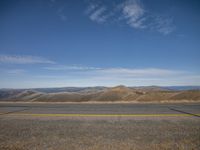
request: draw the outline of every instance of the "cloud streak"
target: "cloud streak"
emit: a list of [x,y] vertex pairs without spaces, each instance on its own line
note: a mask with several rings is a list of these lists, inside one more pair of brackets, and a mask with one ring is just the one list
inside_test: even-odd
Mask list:
[[89,19],[92,21],[99,23],[103,23],[106,22],[106,21],[109,16],[106,11],[107,11],[106,7],[102,5],[94,4],[91,3],[88,7],[85,12],[88,16],[89,14]]
[[102,68],[93,67],[83,66],[74,65],[70,66],[64,65],[57,65],[55,66],[56,65],[52,66],[43,68],[47,70],[58,71],[66,71],[73,70],[71,71],[75,70],[80,71],[84,71],[91,70],[89,71],[94,70],[98,70]]
[[119,22],[124,22],[132,28],[137,29],[143,29],[156,31],[164,35],[167,35],[171,33],[175,30],[175,26],[173,24],[173,19],[163,15],[153,14],[149,11],[145,9],[144,5],[142,4],[141,0],[127,0],[108,8],[105,4],[101,4],[101,5],[93,3],[90,3],[87,9],[86,10],[86,14],[89,16],[90,20],[99,23],[113,22],[117,20]]
[[86,66],[74,65],[70,66],[60,65],[56,65],[52,66],[43,68],[50,71],[66,71],[72,73],[78,71],[82,74],[92,76],[97,76],[118,77],[124,78],[129,77],[129,78],[134,77],[132,78],[139,77],[161,77],[178,75],[183,74],[188,72],[182,71],[170,70],[166,69],[154,68],[144,68],[140,69],[128,68],[105,68]]
[[14,69],[0,69],[1,73],[5,75],[22,75],[26,73],[26,70],[22,69],[18,69],[16,68]]
[[122,13],[124,18],[127,20],[127,25],[128,23],[131,27],[136,28],[145,28],[145,25],[143,23],[145,20],[145,18],[143,18],[145,11],[140,4],[138,0],[128,0],[130,1],[125,1],[125,2],[121,4]]
[[158,77],[163,76],[163,77],[167,76],[171,76],[181,74],[185,72],[181,71],[169,70],[165,69],[153,68],[135,69],[127,68],[106,68],[108,69],[97,70],[97,72],[104,74],[106,74],[111,76],[115,76],[130,77],[130,78],[133,77]]
[[167,35],[174,31],[175,28],[173,24],[173,19],[163,15],[152,14],[144,8],[141,2],[141,0],[128,0],[120,4],[120,9],[121,7],[122,15],[122,19],[126,20],[127,24],[131,27],[137,29],[148,29],[156,31],[164,35]]
[[63,81],[64,79],[66,83],[71,83],[73,87],[74,86],[112,86],[122,84],[130,86],[156,85],[199,85],[200,83],[200,79],[198,74],[186,71],[179,70],[175,70],[159,68],[124,68],[123,67],[119,68],[103,68],[84,66],[79,66],[74,65],[70,66],[56,66],[44,68],[52,72],[57,71],[58,77],[54,74],[53,78],[58,79],[60,78],[61,75]]
[[[76,65],[58,65],[54,64],[44,68],[45,70],[38,72],[35,70],[33,74],[30,70],[16,69],[4,70],[0,76],[3,83],[5,78],[6,79],[12,80],[16,82],[16,86],[18,86],[26,79],[34,85],[34,87],[39,87],[42,85],[43,87],[75,86],[113,86],[123,84],[123,85],[132,86],[162,85],[200,85],[200,76],[198,73],[194,73],[180,70],[175,70],[159,68],[139,68],[141,69],[135,68],[114,68],[116,67],[108,68],[96,67]],[[15,75],[21,76],[20,81],[12,79],[16,77]],[[31,83],[27,83],[27,85],[31,84]]]
[[95,21],[99,23],[105,22],[106,18],[107,17],[102,14],[106,11],[106,8],[105,7],[101,7],[99,8],[92,13],[89,18],[93,21]]
[[69,66],[61,68],[62,67],[59,68],[55,66],[52,68],[45,68],[47,69],[54,72],[56,70],[58,75],[50,76],[50,78],[54,78],[56,80],[63,80],[63,83],[69,84],[72,86],[113,86],[117,85],[122,84],[129,86],[134,86],[157,85],[199,85],[200,83],[200,76],[197,74],[185,71],[179,70],[174,70],[158,68],[142,68],[138,69],[132,68],[101,68],[82,66],[78,66],[72,65],[74,66]]
[[55,64],[55,62],[45,58],[36,56],[26,55],[0,55],[0,63],[16,64]]
[[175,30],[175,26],[173,24],[173,19],[171,18],[169,18],[161,16],[155,16],[154,18],[155,22],[154,20],[154,25],[149,27],[153,29],[154,29],[161,33],[165,35],[167,35],[174,31]]
[[23,69],[11,69],[13,70],[8,70],[4,71],[8,74],[19,75],[25,74],[23,73],[27,72]]

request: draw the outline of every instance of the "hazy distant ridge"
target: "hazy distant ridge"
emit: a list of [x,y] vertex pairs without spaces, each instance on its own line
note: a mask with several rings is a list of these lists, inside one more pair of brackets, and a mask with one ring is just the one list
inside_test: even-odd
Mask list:
[[20,101],[31,102],[29,101],[37,102],[35,101],[44,102],[76,102],[97,101],[101,102],[110,101],[130,101],[141,102],[162,101],[180,101],[184,100],[191,101],[200,101],[200,92],[199,87],[193,88],[192,86],[191,90],[179,90],[182,89],[187,89],[190,87],[171,87],[173,88],[165,87],[152,86],[142,87],[133,87],[118,86],[114,87],[77,87],[54,88],[48,88],[26,89],[0,89],[0,101]]

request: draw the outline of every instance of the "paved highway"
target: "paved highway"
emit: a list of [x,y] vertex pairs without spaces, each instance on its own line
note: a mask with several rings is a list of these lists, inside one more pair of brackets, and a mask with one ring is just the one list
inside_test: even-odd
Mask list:
[[130,104],[125,103],[119,104],[119,103],[97,104],[87,104],[89,103],[81,104],[69,104],[63,103],[63,104],[41,103],[0,103],[0,118],[1,116],[10,115],[20,115],[25,114],[23,115],[38,116],[72,116],[70,117],[77,116],[83,116],[87,117],[91,116],[95,117],[104,116],[128,116],[132,117],[141,116],[147,116],[145,117],[152,116],[189,116],[200,117],[200,103],[193,103],[171,104],[138,104],[128,103]]

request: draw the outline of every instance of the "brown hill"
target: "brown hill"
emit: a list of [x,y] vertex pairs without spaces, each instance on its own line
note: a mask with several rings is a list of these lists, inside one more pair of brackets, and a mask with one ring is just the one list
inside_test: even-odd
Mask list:
[[26,91],[23,91],[19,93],[14,94],[8,98],[10,99],[8,100],[15,101],[33,101],[40,97],[40,96],[44,94],[39,92],[28,90],[24,90]]
[[35,100],[35,101],[46,102],[71,102],[76,101],[76,102],[80,101],[81,97],[81,94],[77,93],[59,92],[61,93],[52,93],[44,94],[39,97],[36,99]]
[[200,100],[200,90],[190,90],[186,91],[182,91],[176,94],[169,99],[176,100]]
[[184,100],[193,101],[200,101],[200,90],[177,91],[163,90],[159,88],[155,87],[135,88],[130,88],[123,86],[118,86],[116,87],[100,89],[99,90],[91,88],[91,90],[87,89],[86,91],[82,90],[78,92],[67,92],[45,93],[32,90],[24,90],[12,91],[8,90],[6,91],[0,92],[0,100],[3,101],[24,101],[29,102],[27,101],[48,102],[76,102],[97,101],[101,102],[112,101],[124,101],[145,102],[149,102],[158,101],[156,102],[165,101],[180,101]]

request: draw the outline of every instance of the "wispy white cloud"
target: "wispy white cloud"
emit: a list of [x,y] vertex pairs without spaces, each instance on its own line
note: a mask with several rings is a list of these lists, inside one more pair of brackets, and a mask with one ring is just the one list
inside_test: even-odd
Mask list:
[[138,0],[129,0],[127,1],[123,2],[125,3],[120,4],[121,6],[122,12],[124,17],[127,21],[127,25],[128,23],[131,27],[138,28],[145,28],[145,25],[143,23],[145,20],[144,16],[143,18],[145,12],[144,7],[143,9],[140,3]]
[[22,75],[27,72],[25,71],[27,70],[21,69],[0,69],[1,73],[7,75]]
[[38,75],[34,76],[35,78],[46,79],[65,79],[70,77],[71,76],[63,75]]
[[165,35],[167,35],[174,31],[175,30],[175,26],[173,24],[173,19],[171,18],[166,17],[162,16],[158,16],[154,17],[154,19],[155,21],[153,26],[152,27],[152,28]]
[[165,69],[153,68],[136,69],[126,68],[108,68],[106,69],[98,70],[98,72],[105,74],[112,75],[110,76],[115,76],[132,77],[148,77],[152,76],[156,77],[165,76],[169,76],[176,75],[184,73],[183,71],[178,71]]
[[125,19],[126,20],[128,25],[136,29],[149,29],[154,30],[158,32],[164,34],[162,35],[167,35],[174,31],[175,27],[173,24],[173,19],[169,17],[163,15],[159,15],[153,14],[145,9],[142,4],[141,0],[128,0],[120,4],[122,13],[123,14],[121,18]]
[[36,56],[26,55],[0,55],[0,63],[4,63],[17,64],[55,64],[55,62],[45,58]]
[[89,15],[90,20],[94,21],[98,23],[102,23],[106,21],[107,17],[106,13],[105,15],[106,9],[107,8],[103,6],[93,7],[95,6],[91,7],[90,8],[87,12],[89,12],[87,13],[91,12]]
[[[99,68],[93,67],[67,66],[69,67],[57,68],[47,68],[53,71],[55,71],[56,69],[58,75],[49,76],[45,79],[50,78],[54,78],[55,80],[59,80],[60,83],[63,80],[62,86],[65,82],[67,85],[74,86],[113,86],[117,85],[122,84],[129,86],[155,85],[200,85],[200,76],[197,74],[186,71],[178,70],[174,70],[158,68],[143,68],[139,69],[129,68]],[[59,70],[64,71],[60,75]]]
[[[22,86],[31,87],[50,87],[73,86],[113,86],[122,84],[129,86],[135,86],[158,85],[164,86],[179,85],[200,85],[200,76],[198,73],[194,73],[186,71],[176,70],[157,68],[143,68],[139,69],[131,68],[101,68],[85,66],[75,65],[69,66],[62,66],[52,65],[52,67],[44,68],[50,71],[35,72],[31,75],[28,71],[24,73],[24,70],[17,69],[5,70],[3,74],[0,74],[1,78],[0,79],[3,87],[24,87]],[[14,74],[23,75],[19,80],[15,80]]]
[[25,73],[26,71],[23,69],[13,69],[11,70],[6,70],[6,73],[16,75],[16,74],[19,75],[20,73],[20,75]]
[[101,4],[89,3],[89,5],[85,12],[89,16],[90,20],[100,23],[113,22],[115,21],[124,22],[131,27],[135,29],[143,29],[156,31],[164,35],[167,35],[171,33],[175,30],[175,27],[173,23],[173,19],[164,15],[160,14],[153,14],[144,7],[144,5],[141,0],[126,0],[119,3],[117,4],[109,7],[108,8],[106,4]]
[[66,66],[68,65],[55,65],[53,66],[43,68],[45,69],[54,71],[58,71],[73,70],[78,70],[82,71],[91,70],[98,70],[102,68],[92,67],[86,66],[74,65],[68,66],[70,65]]
[[105,7],[101,7],[99,8],[93,12],[90,16],[90,19],[93,21],[95,21],[100,23],[105,21],[106,19],[106,18],[103,14],[106,10],[106,8]]
[[178,75],[183,74],[188,72],[183,71],[173,70],[164,69],[156,68],[144,68],[140,69],[128,68],[105,68],[86,66],[74,65],[70,66],[60,65],[54,65],[52,66],[43,68],[45,69],[53,71],[67,71],[71,73],[75,72],[73,71],[78,71],[84,74],[91,76],[100,76],[115,77],[115,76],[123,78],[130,77],[128,78],[134,77],[132,78],[139,77],[161,77]]

